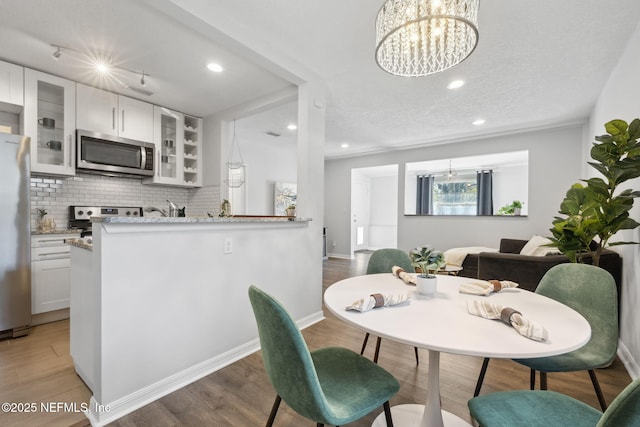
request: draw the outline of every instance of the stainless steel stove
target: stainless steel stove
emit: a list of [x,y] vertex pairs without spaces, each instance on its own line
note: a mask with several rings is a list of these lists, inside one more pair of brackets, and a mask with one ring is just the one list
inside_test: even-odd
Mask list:
[[95,217],[117,216],[124,217],[143,217],[143,207],[137,207],[89,206],[69,206],[69,229],[77,229],[81,231],[81,237],[90,236],[92,231],[92,224],[90,218]]

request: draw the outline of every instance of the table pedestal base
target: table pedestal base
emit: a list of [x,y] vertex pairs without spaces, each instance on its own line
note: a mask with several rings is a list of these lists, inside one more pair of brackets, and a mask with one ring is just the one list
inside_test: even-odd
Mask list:
[[[422,419],[425,405],[417,404],[406,404],[402,405],[398,405],[391,408],[393,423],[395,427],[425,427],[420,425]],[[442,411],[442,416],[445,427],[470,427],[470,424],[457,416],[446,411]],[[382,412],[373,422],[372,427],[386,427],[386,422],[384,412]]]

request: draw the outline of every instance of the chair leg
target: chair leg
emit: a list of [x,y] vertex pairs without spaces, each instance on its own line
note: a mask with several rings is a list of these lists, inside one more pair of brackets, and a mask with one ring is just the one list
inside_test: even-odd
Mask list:
[[274,421],[280,404],[282,399],[279,395],[277,395],[273,405],[272,408],[271,412],[267,421],[266,427],[272,427]]
[[540,371],[540,389],[543,390],[547,390],[547,373],[542,371]]
[[530,369],[530,390],[535,390],[536,376],[536,372],[534,369]]
[[360,355],[363,355],[364,351],[365,351],[370,334],[367,332],[365,335],[362,346],[361,350]]
[[373,358],[374,363],[377,363],[378,359],[381,342],[381,338],[379,337],[377,337],[376,346],[374,356],[374,360]]
[[419,365],[419,361],[418,348],[416,347],[414,347],[416,361],[416,365]]
[[594,370],[588,370],[589,375],[590,377],[599,402],[603,412],[607,409],[607,405],[604,397],[600,387]]
[[393,423],[391,413],[389,401],[388,401],[383,404],[383,405],[387,427],[393,427]]
[[484,358],[480,373],[477,382],[474,393],[474,397],[476,397],[479,395],[488,366],[490,358]]

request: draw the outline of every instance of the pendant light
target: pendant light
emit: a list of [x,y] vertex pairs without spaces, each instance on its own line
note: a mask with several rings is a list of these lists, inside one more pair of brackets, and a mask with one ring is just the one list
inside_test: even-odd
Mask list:
[[229,179],[225,180],[225,183],[231,188],[240,188],[244,183],[244,172],[237,171],[245,166],[240,149],[236,131],[236,121],[234,118],[233,125],[233,135],[230,148],[229,157],[226,165],[229,170]]
[[424,76],[446,70],[463,61],[474,51],[478,42],[478,18],[479,0],[387,0],[380,9],[376,21],[376,61],[383,70],[394,75],[409,77]]

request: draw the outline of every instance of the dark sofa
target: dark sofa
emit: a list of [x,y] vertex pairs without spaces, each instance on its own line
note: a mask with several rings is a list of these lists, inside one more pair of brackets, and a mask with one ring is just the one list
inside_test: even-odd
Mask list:
[[[570,262],[564,254],[540,256],[521,255],[520,252],[528,240],[506,239],[501,239],[500,243],[499,252],[482,252],[477,255],[477,278],[487,280],[495,279],[500,280],[510,280],[518,283],[521,288],[534,291],[543,275],[552,267],[559,264]],[[606,249],[601,254],[599,266],[609,272],[613,277],[617,286],[619,300],[620,298],[622,277],[622,259],[617,252]],[[590,254],[583,256],[584,263],[592,264],[592,258]]]

